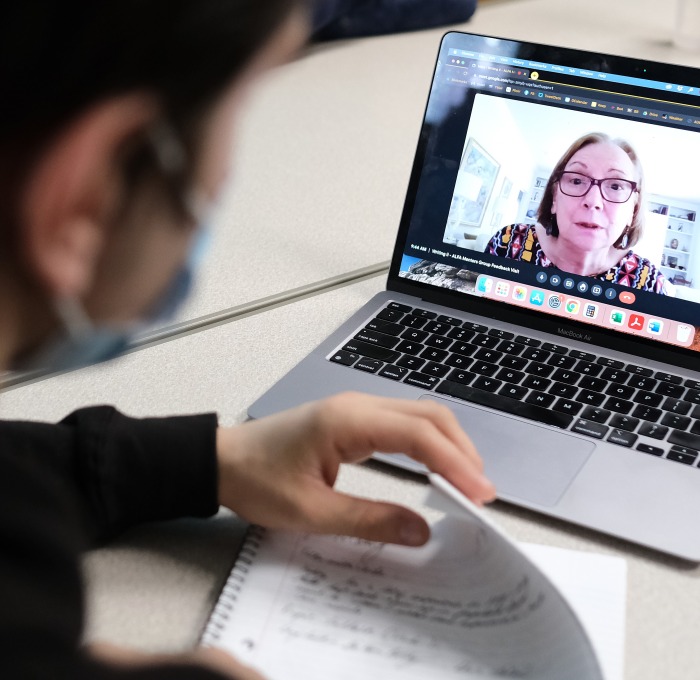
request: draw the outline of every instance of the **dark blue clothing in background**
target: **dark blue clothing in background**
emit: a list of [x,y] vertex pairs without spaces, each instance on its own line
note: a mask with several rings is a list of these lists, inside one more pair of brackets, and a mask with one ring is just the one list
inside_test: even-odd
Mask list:
[[470,18],[476,9],[477,0],[316,0],[313,22],[313,38],[318,41],[367,36],[431,28],[443,25],[464,22]]

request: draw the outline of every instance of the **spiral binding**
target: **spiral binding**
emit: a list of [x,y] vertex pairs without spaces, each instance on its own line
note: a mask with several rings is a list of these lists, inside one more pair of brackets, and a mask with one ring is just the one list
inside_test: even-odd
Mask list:
[[257,555],[263,537],[266,529],[256,525],[251,525],[247,531],[235,563],[223,587],[218,600],[210,616],[200,640],[201,646],[212,646],[217,643],[226,627],[229,620],[233,614],[237,602],[245,581]]

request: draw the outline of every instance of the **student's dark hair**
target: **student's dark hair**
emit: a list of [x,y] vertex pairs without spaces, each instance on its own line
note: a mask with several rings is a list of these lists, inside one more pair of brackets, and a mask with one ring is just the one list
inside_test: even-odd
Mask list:
[[5,4],[0,21],[0,236],[12,214],[12,203],[29,167],[42,149],[62,127],[92,105],[110,97],[134,91],[152,92],[162,106],[164,119],[184,133],[233,78],[304,0],[22,0]]

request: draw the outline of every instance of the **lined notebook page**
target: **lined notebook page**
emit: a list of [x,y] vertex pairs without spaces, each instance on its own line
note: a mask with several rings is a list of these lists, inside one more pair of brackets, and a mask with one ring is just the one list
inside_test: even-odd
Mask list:
[[234,570],[202,642],[220,646],[241,657],[272,680],[299,678],[313,680],[369,678],[423,680],[427,676],[446,680],[472,678],[596,679],[603,677],[587,636],[565,600],[536,567],[500,535],[479,523],[448,515],[433,526],[433,538],[424,548],[405,548],[346,538],[269,532],[248,551],[256,556]]

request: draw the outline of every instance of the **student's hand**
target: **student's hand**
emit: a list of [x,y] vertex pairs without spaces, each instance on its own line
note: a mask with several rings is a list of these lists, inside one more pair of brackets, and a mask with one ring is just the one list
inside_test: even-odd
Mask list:
[[219,470],[219,501],[248,521],[269,527],[354,536],[377,541],[419,546],[430,538],[427,523],[417,514],[400,506],[355,498],[333,490],[340,464],[366,460],[373,452],[405,453],[443,476],[472,500],[480,504],[494,499],[495,489],[482,473],[482,462],[474,447],[449,409],[431,401],[402,401],[357,394],[343,394],[322,401],[304,405],[289,411],[232,428],[219,428],[217,435]]
[[98,642],[87,645],[87,651],[91,656],[101,662],[118,667],[135,669],[158,665],[193,665],[200,666],[219,673],[224,677],[234,680],[265,680],[262,676],[249,667],[244,665],[224,651],[214,648],[199,648],[188,653],[180,654],[149,654],[120,647],[107,643]]

